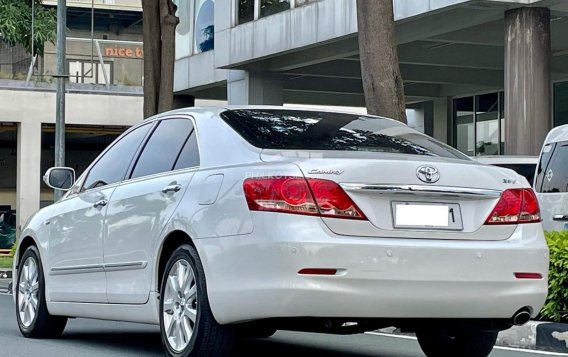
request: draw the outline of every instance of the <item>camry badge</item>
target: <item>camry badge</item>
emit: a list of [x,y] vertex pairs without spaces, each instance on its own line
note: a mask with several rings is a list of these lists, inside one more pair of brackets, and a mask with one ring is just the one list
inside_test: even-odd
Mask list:
[[426,183],[433,183],[437,182],[440,178],[439,170],[431,166],[422,166],[417,169],[417,177],[422,181]]

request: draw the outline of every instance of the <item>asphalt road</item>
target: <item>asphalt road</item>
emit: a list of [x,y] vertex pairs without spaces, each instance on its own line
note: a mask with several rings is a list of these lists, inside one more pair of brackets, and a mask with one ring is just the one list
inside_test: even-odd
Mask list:
[[[79,319],[70,320],[62,337],[55,340],[35,340],[25,339],[20,335],[15,320],[14,304],[11,296],[0,294],[0,356],[21,357],[54,357],[79,356],[83,357],[138,356],[164,356],[157,326],[138,324]],[[305,357],[309,356],[350,357],[423,357],[416,340],[374,335],[339,336],[288,332],[279,332],[271,338],[245,341],[238,344],[233,357],[256,356],[284,356]],[[531,357],[542,356],[542,354],[515,351],[495,350],[490,357]]]

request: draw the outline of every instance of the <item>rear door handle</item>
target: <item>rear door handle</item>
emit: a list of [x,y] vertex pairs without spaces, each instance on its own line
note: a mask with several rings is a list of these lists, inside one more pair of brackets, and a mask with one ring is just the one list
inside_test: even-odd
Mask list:
[[173,185],[169,185],[163,188],[162,191],[164,193],[172,192],[176,192],[180,191],[182,186],[179,184],[171,184]]
[[559,214],[557,215],[553,215],[553,220],[556,221],[568,221],[568,213],[567,215]]
[[108,200],[104,199],[102,199],[94,203],[93,207],[97,208],[99,207],[103,207],[107,205],[108,204]]

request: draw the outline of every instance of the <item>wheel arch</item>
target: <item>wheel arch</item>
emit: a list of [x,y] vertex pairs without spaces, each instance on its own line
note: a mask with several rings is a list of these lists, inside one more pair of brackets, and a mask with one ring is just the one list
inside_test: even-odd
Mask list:
[[35,246],[37,247],[39,251],[39,246],[37,242],[35,241],[33,237],[32,237],[28,235],[21,239],[21,240],[17,250],[15,258],[16,260],[16,268],[18,268],[23,254],[30,246]]
[[196,248],[194,243],[192,239],[188,234],[180,230],[176,230],[171,232],[164,238],[158,251],[156,262],[155,277],[155,288],[159,293],[161,286],[163,274],[167,264],[169,258],[178,247],[184,244],[188,244],[195,248]]

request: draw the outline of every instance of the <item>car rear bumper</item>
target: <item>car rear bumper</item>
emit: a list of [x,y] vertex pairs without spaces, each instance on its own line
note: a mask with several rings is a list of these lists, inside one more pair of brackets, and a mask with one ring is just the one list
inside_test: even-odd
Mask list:
[[[540,224],[520,225],[507,241],[452,241],[334,236],[318,218],[268,213],[254,216],[255,230],[249,235],[195,240],[205,269],[210,303],[215,317],[221,323],[233,323],[259,319],[285,317],[397,318],[488,319],[508,319],[521,308],[529,307],[535,316],[540,310],[547,295],[548,251]],[[339,274],[331,276],[297,274],[304,268],[325,268],[338,269]],[[513,274],[517,272],[541,273],[544,279],[532,280],[518,280]]]

